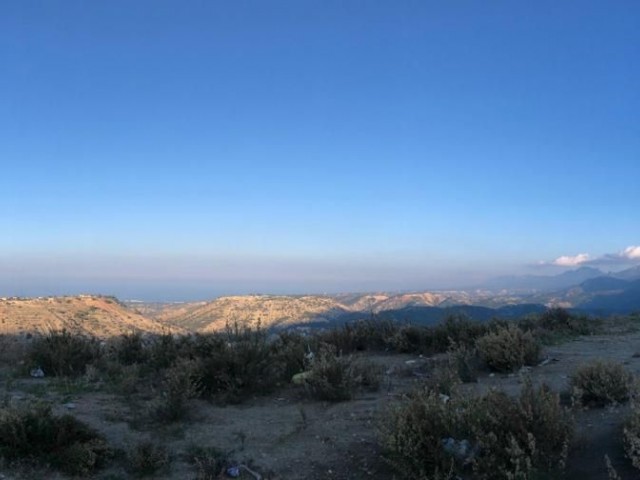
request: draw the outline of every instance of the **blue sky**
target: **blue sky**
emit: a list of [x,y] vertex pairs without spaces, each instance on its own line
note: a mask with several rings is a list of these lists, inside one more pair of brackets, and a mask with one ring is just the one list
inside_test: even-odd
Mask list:
[[55,1],[41,2],[17,0],[1,2],[0,13],[0,295],[100,291],[126,297],[165,298],[206,298],[225,293],[416,289],[470,285],[496,274],[555,270],[592,263],[619,269],[640,259],[623,251],[640,243],[640,4],[636,1],[435,2],[425,1]]

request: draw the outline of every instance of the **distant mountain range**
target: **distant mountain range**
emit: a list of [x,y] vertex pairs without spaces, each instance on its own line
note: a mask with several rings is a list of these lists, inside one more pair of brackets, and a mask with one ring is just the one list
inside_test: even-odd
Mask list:
[[544,291],[555,290],[569,287],[597,277],[605,275],[605,273],[598,269],[590,267],[582,267],[575,270],[571,270],[557,275],[535,275],[505,276],[494,278],[481,285],[485,288],[500,290],[525,291]]
[[493,290],[507,290],[515,292],[549,291],[563,289],[582,284],[584,282],[598,278],[606,278],[614,280],[633,280],[640,279],[640,266],[636,266],[616,273],[606,273],[597,268],[589,267],[582,267],[555,275],[531,275],[509,276],[496,277],[484,283],[481,287]]
[[640,310],[640,266],[607,275],[598,269],[584,267],[557,275],[509,277],[497,278],[480,289],[392,293],[349,293],[334,295],[251,295],[222,297],[208,301],[188,303],[161,303],[123,302],[111,297],[81,295],[73,297],[26,298],[0,298],[0,334],[21,334],[63,329],[106,337],[136,331],[145,333],[180,332],[213,332],[223,330],[227,324],[260,325],[266,328],[313,327],[334,325],[371,317],[423,324],[437,323],[451,314],[463,314],[482,322],[493,318],[516,318],[557,306],[595,315],[624,314]]
[[614,274],[607,274],[595,268],[584,267],[551,276],[537,276],[503,277],[489,282],[485,289],[398,293],[349,293],[334,295],[310,295],[296,296],[254,295],[223,297],[207,302],[166,305],[138,305],[139,311],[161,322],[179,326],[194,331],[210,332],[223,329],[227,323],[249,324],[280,328],[305,325],[311,327],[326,326],[376,316],[380,318],[427,324],[438,322],[450,314],[463,314],[480,321],[496,318],[518,318],[530,313],[537,313],[553,306],[560,306],[582,312],[598,314],[625,313],[640,309],[640,268],[633,268]]

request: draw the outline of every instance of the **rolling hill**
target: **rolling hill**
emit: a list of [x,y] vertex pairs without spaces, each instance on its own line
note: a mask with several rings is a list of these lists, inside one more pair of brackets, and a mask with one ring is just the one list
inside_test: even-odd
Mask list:
[[183,328],[169,327],[157,321],[146,317],[130,309],[112,297],[81,295],[80,296],[35,298],[0,298],[0,334],[13,335],[32,333],[44,333],[55,330],[65,329],[71,333],[86,334],[102,337],[107,337],[126,333],[137,332],[147,333],[182,332]]

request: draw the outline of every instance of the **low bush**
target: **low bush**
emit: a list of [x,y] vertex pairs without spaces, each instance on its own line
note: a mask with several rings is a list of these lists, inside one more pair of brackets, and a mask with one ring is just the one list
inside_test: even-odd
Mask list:
[[501,392],[492,391],[480,397],[460,397],[444,398],[433,390],[423,389],[409,396],[403,402],[392,407],[383,421],[380,432],[381,442],[389,462],[402,478],[424,480],[450,480],[473,473],[475,479],[512,479],[547,478],[546,473],[563,469],[572,430],[572,423],[566,410],[560,406],[559,398],[545,387],[535,388],[526,381],[519,398],[514,399]]
[[368,350],[371,351],[384,351],[391,348],[391,340],[399,329],[399,325],[395,322],[391,320],[385,320],[372,317],[371,319],[361,320],[349,323],[318,333],[318,339],[322,342],[335,346],[338,352],[344,354]]
[[273,391],[282,380],[282,365],[275,361],[274,345],[268,342],[266,332],[260,329],[242,328],[227,328],[226,341],[211,341],[206,355],[198,359],[194,379],[200,386],[200,391],[203,396],[216,399],[222,402],[237,403],[254,394],[264,394]]
[[570,384],[574,400],[585,406],[604,406],[610,404],[623,403],[629,399],[635,387],[634,377],[622,364],[608,360],[595,360],[580,366],[570,378]]
[[283,380],[288,381],[296,374],[303,372],[305,370],[307,359],[317,348],[318,343],[316,337],[307,337],[295,332],[289,331],[285,331],[280,333],[273,347],[274,355],[274,361],[280,365],[282,372]]
[[39,462],[44,465],[49,465],[71,475],[87,475],[102,466],[111,455],[111,451],[102,436],[85,424],[69,415],[54,416],[49,406],[39,405],[29,405],[21,407],[6,406],[0,409],[0,456],[10,462],[15,461]]
[[129,453],[127,457],[127,469],[134,477],[147,477],[168,470],[170,463],[170,457],[168,452],[165,447],[149,441],[145,441],[137,444]]
[[159,403],[156,408],[156,416],[160,421],[169,423],[182,420],[186,417],[188,400],[198,396],[200,388],[198,382],[194,378],[196,375],[196,364],[192,361],[183,360],[177,363],[166,371]]
[[441,323],[430,327],[411,325],[406,325],[399,328],[391,339],[391,345],[394,350],[405,353],[420,353],[427,354],[444,353],[454,344],[458,346],[467,346],[472,347],[477,339],[489,331],[489,326],[472,320],[462,315],[448,317]]
[[450,349],[447,353],[449,366],[456,374],[459,379],[462,383],[468,383],[477,382],[478,373],[481,369],[481,361],[477,349],[473,347],[463,346],[457,346],[456,344],[452,344]]
[[356,385],[352,373],[352,361],[350,357],[342,356],[338,356],[335,351],[335,347],[322,343],[312,362],[310,370],[305,378],[305,383],[311,396],[320,400],[333,401],[342,401],[351,399],[354,393]]
[[304,383],[311,397],[321,400],[335,402],[351,399],[359,388],[364,388],[370,390],[378,390],[382,376],[382,368],[362,359],[355,359],[350,356],[337,355],[334,346],[325,344],[320,344],[318,351],[310,362],[309,369],[304,378]]
[[31,366],[41,368],[46,375],[57,376],[78,376],[84,374],[87,366],[96,361],[100,355],[100,345],[96,339],[70,333],[62,329],[62,331],[52,331],[48,335],[34,338],[28,353],[28,361]]
[[504,327],[500,327],[495,331],[487,334],[479,338],[476,343],[479,355],[490,369],[501,372],[510,372],[525,365],[534,365],[539,360],[540,350],[540,346],[533,336],[530,332],[525,332],[519,328],[513,325]]
[[462,383],[459,375],[457,369],[446,360],[432,366],[431,370],[424,382],[424,388],[431,390],[444,395],[451,395],[460,384]]
[[563,308],[555,307],[547,310],[541,314],[527,316],[518,322],[518,326],[524,330],[532,332],[536,338],[545,343],[555,343],[567,337],[574,337],[580,335],[591,335],[596,333],[602,329],[602,321],[598,319],[590,318],[584,315],[573,314]]
[[630,416],[625,422],[623,430],[623,442],[626,455],[631,461],[635,468],[640,469],[640,405],[634,404],[632,407]]
[[227,462],[227,455],[215,448],[208,448],[197,446],[192,446],[188,448],[187,461],[195,467],[196,471],[196,475],[195,480],[216,480],[222,478]]
[[143,341],[142,335],[139,332],[126,335],[122,335],[110,341],[109,354],[120,364],[126,366],[136,364],[144,364],[148,359],[148,354]]

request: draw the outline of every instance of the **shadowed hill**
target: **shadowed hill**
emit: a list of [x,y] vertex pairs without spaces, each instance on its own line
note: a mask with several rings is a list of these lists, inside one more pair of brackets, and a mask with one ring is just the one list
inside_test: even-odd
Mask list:
[[293,323],[305,323],[311,321],[320,322],[325,321],[329,322],[335,320],[348,311],[348,308],[331,298],[322,296],[282,296],[249,295],[222,297],[210,302],[171,307],[156,317],[163,322],[176,324],[193,331],[211,332],[224,329],[226,324],[255,325],[259,323],[265,327],[286,326]]
[[168,327],[157,321],[148,318],[128,308],[112,297],[82,295],[78,296],[38,298],[0,298],[0,334],[10,335],[32,333],[44,333],[54,330],[66,330],[72,333],[89,334],[99,337],[105,337],[134,332],[150,333],[181,332],[180,328]]

